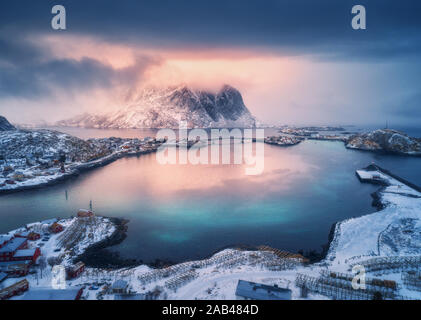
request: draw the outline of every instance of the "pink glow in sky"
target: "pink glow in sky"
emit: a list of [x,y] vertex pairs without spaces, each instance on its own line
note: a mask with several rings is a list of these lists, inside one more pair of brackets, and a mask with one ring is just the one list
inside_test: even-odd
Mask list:
[[[15,99],[7,99],[5,113],[11,121],[28,122],[45,120],[50,122],[73,116],[83,112],[105,112],[114,110],[125,103],[123,98],[128,90],[139,90],[144,86],[162,86],[175,85],[183,83],[195,88],[216,90],[224,84],[229,84],[239,89],[249,110],[263,123],[274,124],[325,124],[330,123],[349,124],[367,117],[377,117],[382,122],[381,116],[375,116],[383,103],[391,103],[395,97],[391,89],[386,99],[384,87],[394,88],[399,83],[392,77],[387,77],[388,71],[393,72],[393,65],[334,62],[325,62],[308,55],[290,56],[257,48],[251,49],[228,48],[224,49],[199,48],[168,49],[110,43],[90,37],[73,35],[65,36],[41,36],[34,42],[50,51],[55,59],[73,59],[77,61],[88,58],[95,60],[117,72],[131,74],[131,83],[114,81],[111,88],[95,88],[88,91],[67,91],[62,88],[53,89],[53,95],[36,100]],[[22,108],[24,112],[16,115],[15,108]],[[372,84],[377,82],[382,84],[377,87]]]

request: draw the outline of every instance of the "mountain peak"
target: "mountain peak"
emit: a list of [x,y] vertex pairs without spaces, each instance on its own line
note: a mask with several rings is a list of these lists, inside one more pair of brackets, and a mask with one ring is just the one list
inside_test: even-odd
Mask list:
[[112,113],[104,115],[86,115],[78,116],[68,120],[60,121],[58,125],[103,128],[178,128],[180,121],[187,122],[188,128],[233,127],[255,127],[255,119],[244,104],[241,94],[238,90],[229,85],[225,85],[216,93],[210,91],[193,89],[185,84],[177,86],[162,88],[145,88],[129,103],[122,108]]

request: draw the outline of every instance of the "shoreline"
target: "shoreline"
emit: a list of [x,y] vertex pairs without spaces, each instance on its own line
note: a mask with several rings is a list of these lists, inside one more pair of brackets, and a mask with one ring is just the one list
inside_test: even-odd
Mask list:
[[87,247],[83,253],[73,258],[73,264],[82,261],[87,267],[94,268],[101,268],[118,269],[126,267],[134,267],[140,265],[142,262],[135,259],[121,259],[118,253],[115,254],[107,250],[112,246],[117,245],[124,241],[127,236],[127,232],[129,220],[124,218],[108,217],[103,217],[109,219],[116,229],[110,236],[98,242],[94,243]]
[[139,157],[143,155],[156,152],[157,149],[153,150],[146,150],[134,152],[117,152],[99,159],[90,162],[78,164],[71,167],[67,169],[71,172],[66,172],[50,180],[31,185],[16,186],[16,188],[6,189],[0,189],[0,196],[10,194],[16,193],[24,191],[40,189],[45,187],[52,186],[56,185],[65,181],[71,178],[77,177],[84,172],[92,170],[98,168],[103,167],[120,159],[132,157]]
[[[354,222],[360,219],[366,219],[372,217],[377,214],[388,214],[390,210],[391,212],[397,211],[399,213],[398,205],[385,197],[388,195],[399,197],[404,197],[408,199],[420,199],[421,197],[420,187],[377,165],[372,164],[362,169],[356,171],[356,174],[361,183],[368,183],[378,185],[380,186],[375,192],[371,193],[373,199],[372,206],[378,209],[377,211],[368,213],[357,217],[343,220],[336,223],[334,234],[332,241],[325,259],[332,261],[336,259],[336,251],[339,240],[340,242],[342,228],[345,224]],[[362,177],[360,172],[368,172],[384,174],[381,178],[373,177],[371,179]],[[403,187],[399,185],[395,185],[389,180],[391,179],[403,184]],[[409,190],[402,190],[405,186]],[[382,220],[387,218],[385,215]],[[405,217],[402,211],[402,217]],[[411,191],[417,194],[412,194]],[[388,190],[390,188],[394,191]],[[356,239],[354,242],[358,242]]]
[[[326,261],[333,248],[335,243],[340,235],[341,224],[351,219],[357,219],[364,216],[374,214],[385,209],[390,205],[382,201],[382,193],[384,192],[388,185],[384,183],[380,184],[376,181],[363,181],[360,179],[361,183],[368,183],[380,185],[379,189],[369,195],[373,198],[372,207],[378,210],[352,218],[339,221],[333,223],[328,234],[328,240],[326,244],[322,245],[322,249],[321,252],[315,250],[316,255],[311,261],[311,256],[309,256],[313,250],[310,250],[308,252],[304,252],[303,256],[308,259],[310,259],[308,265],[316,265],[319,263]],[[254,251],[259,251],[259,245],[235,244],[236,245],[230,244],[217,249],[198,261],[207,259],[227,249]],[[376,169],[382,172],[413,189],[417,191],[421,192],[421,187],[418,186],[404,179],[377,165],[369,165],[361,170]],[[158,267],[153,264],[148,263],[144,264],[150,267],[157,268],[157,269],[189,262],[190,260],[174,263],[170,263],[164,266]]]
[[[129,221],[123,218],[103,217],[110,219],[114,223],[118,230],[111,236],[98,243],[93,244],[92,247],[87,248],[83,254],[74,258],[76,262],[81,261],[85,262],[87,266],[98,268],[99,267],[106,267],[114,269],[125,267],[133,267],[141,265],[145,265],[149,267],[158,269],[183,263],[190,261],[190,260],[175,262],[165,259],[155,259],[154,261],[146,263],[141,260],[126,258],[121,258],[118,252],[109,252],[107,249],[122,242],[127,235],[123,234],[128,230],[126,225]],[[12,193],[55,185],[89,170],[104,166],[117,160],[127,157],[138,157],[144,154],[156,152],[156,150],[148,150],[134,153],[117,153],[90,163],[84,163],[76,170],[58,178],[39,185],[29,186],[23,186],[22,188],[10,190],[0,190],[0,195]],[[309,264],[316,264],[326,259],[328,256],[342,223],[350,219],[334,222],[329,231],[326,244],[321,245],[323,250],[311,249],[303,252],[299,249],[296,253],[302,252],[303,256],[310,260]],[[386,209],[387,205],[382,200],[382,194],[389,184],[382,181],[375,181],[362,179],[357,175],[361,183],[367,183],[379,185],[381,187],[370,195],[373,199],[372,206],[378,210],[367,215]],[[377,165],[369,165],[361,170],[378,170],[415,190],[421,192],[421,187],[410,182]],[[226,249],[257,251],[259,250],[259,245],[240,244],[229,244],[218,249],[198,260],[201,260],[211,257]],[[104,254],[104,258],[97,258],[98,254],[97,250]],[[125,226],[124,232],[118,227]]]
[[[139,261],[119,260],[119,257],[103,255],[108,248],[124,240],[128,221],[123,218],[95,217],[103,225],[92,225],[90,218],[70,218],[61,221],[65,227],[63,232],[68,235],[79,229],[80,223],[90,228],[85,231],[81,241],[74,243],[72,252],[65,261],[67,267],[81,260],[88,267],[86,275],[72,281],[72,286],[89,286],[98,282],[98,276],[107,287],[116,279],[122,279],[130,284],[133,294],[143,295],[154,291],[157,286],[161,287],[162,299],[206,299],[210,297],[217,299],[235,299],[235,287],[239,279],[255,281],[271,285],[276,284],[287,287],[292,290],[293,299],[302,299],[300,288],[307,287],[309,291],[308,299],[372,299],[374,293],[380,289],[385,299],[414,299],[421,298],[421,293],[406,290],[400,276],[407,269],[379,272],[368,269],[368,279],[378,278],[382,281],[391,281],[396,284],[396,289],[385,291],[381,285],[374,285],[359,293],[352,291],[350,284],[337,283],[337,274],[352,278],[351,270],[354,265],[367,265],[374,258],[386,258],[406,260],[408,256],[421,256],[418,236],[421,226],[402,224],[402,220],[419,219],[421,211],[421,193],[400,181],[406,181],[392,173],[393,177],[381,172],[390,172],[380,167],[371,165],[355,172],[362,182],[379,184],[380,180],[384,180],[379,189],[371,195],[378,202],[380,210],[337,222],[332,225],[328,237],[328,243],[322,253],[323,257],[315,261],[308,261],[300,256],[266,246],[249,246],[238,244],[232,244],[218,249],[204,258],[157,266]],[[101,292],[98,286],[92,293],[86,292],[84,299],[113,299],[113,293]],[[46,258],[55,256],[54,250],[61,236],[59,234],[51,239],[54,243],[44,246],[47,250],[44,254]],[[35,278],[28,278],[32,287],[38,287]],[[396,226],[401,227],[401,232],[396,236]],[[92,239],[89,235],[90,231],[96,233]],[[402,233],[407,241],[400,240]]]
[[[70,164],[68,170],[71,172],[66,172],[59,175],[46,181],[27,185],[18,185],[16,188],[0,189],[0,196],[24,191],[40,189],[46,187],[55,185],[65,181],[71,178],[76,177],[86,171],[105,166],[115,161],[128,157],[137,157],[157,151],[157,148],[152,150],[146,150],[131,152],[118,151],[99,159],[88,162],[77,164]],[[266,136],[262,142],[269,145],[284,147],[292,147],[297,145],[306,140],[313,141],[343,142],[345,149],[363,152],[369,152],[382,155],[388,155],[421,158],[421,154],[417,153],[406,153],[383,150],[372,150],[348,146],[346,139],[332,139],[321,137],[301,137],[298,141],[291,143],[278,143],[278,141],[270,141]],[[414,185],[417,191],[421,190],[421,189],[410,182],[399,178],[403,180],[396,179],[409,186]],[[383,169],[385,174],[388,174],[394,178],[396,177],[387,170]],[[252,142],[257,142],[257,138],[252,138]],[[192,146],[188,144],[188,148]]]

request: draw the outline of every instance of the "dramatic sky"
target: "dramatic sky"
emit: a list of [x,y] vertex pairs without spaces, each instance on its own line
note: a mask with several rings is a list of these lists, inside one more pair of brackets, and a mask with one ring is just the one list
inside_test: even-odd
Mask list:
[[[23,123],[54,121],[84,112],[107,112],[125,104],[131,95],[143,86],[154,85],[163,86],[185,83],[194,87],[216,90],[225,82],[240,89],[249,110],[265,123],[290,124],[362,124],[383,126],[386,120],[393,125],[419,126],[421,116],[421,1],[417,0],[213,0],[118,0],[76,0],[38,1],[2,0],[0,4],[0,113],[14,122]],[[56,4],[64,5],[67,12],[67,31],[58,31],[51,29],[51,8]],[[365,5],[367,12],[367,29],[355,31],[351,27],[351,7],[356,4]]]

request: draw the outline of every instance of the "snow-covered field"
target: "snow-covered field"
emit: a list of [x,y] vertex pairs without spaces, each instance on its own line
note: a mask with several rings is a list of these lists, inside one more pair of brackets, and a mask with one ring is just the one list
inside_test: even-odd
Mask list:
[[[356,218],[346,220],[338,223],[326,258],[317,264],[306,264],[301,260],[281,257],[271,251],[246,251],[231,249],[224,250],[205,260],[186,262],[162,269],[152,269],[144,265],[116,270],[88,269],[78,278],[68,282],[68,286],[85,286],[84,299],[115,299],[109,288],[116,280],[125,280],[128,285],[128,291],[138,298],[152,297],[156,299],[237,299],[235,291],[238,280],[244,280],[287,288],[292,291],[292,299],[371,299],[374,294],[381,294],[384,299],[421,299],[421,290],[408,286],[404,280],[412,272],[418,272],[421,265],[421,193],[380,171],[370,171],[366,169],[356,173],[366,181],[381,182],[386,185],[378,193],[385,209]],[[108,219],[103,218],[95,224],[85,224],[78,241],[65,241],[67,236],[77,234],[80,229],[78,219],[61,221],[66,230],[61,234],[52,236],[42,249],[43,255],[48,258],[52,256],[63,255],[62,264],[70,264],[70,258],[81,253],[91,244],[111,235],[114,230]],[[365,291],[352,289],[351,280],[355,275],[351,269],[356,265],[365,266],[367,286]],[[51,267],[46,267],[42,280],[38,274],[29,276],[30,287],[48,286],[51,281]],[[309,291],[307,296],[302,296],[302,287]],[[62,248],[59,253],[53,251],[58,247]]]
[[[73,218],[60,220],[52,219],[29,224],[25,227],[20,228],[9,232],[9,235],[27,231],[33,231],[42,235],[40,239],[35,241],[28,241],[29,248],[40,247],[42,256],[37,260],[37,265],[32,268],[32,272],[24,278],[28,280],[30,288],[51,288],[53,276],[52,271],[52,266],[59,264],[65,267],[71,266],[73,258],[81,254],[91,245],[106,239],[112,235],[116,229],[114,224],[107,218],[102,217],[80,218]],[[49,232],[49,227],[54,221],[65,227],[63,232],[55,234]],[[22,278],[9,278],[0,284],[0,288],[6,288]],[[41,258],[46,265],[42,268]],[[15,297],[11,299],[18,299],[22,297]]]

